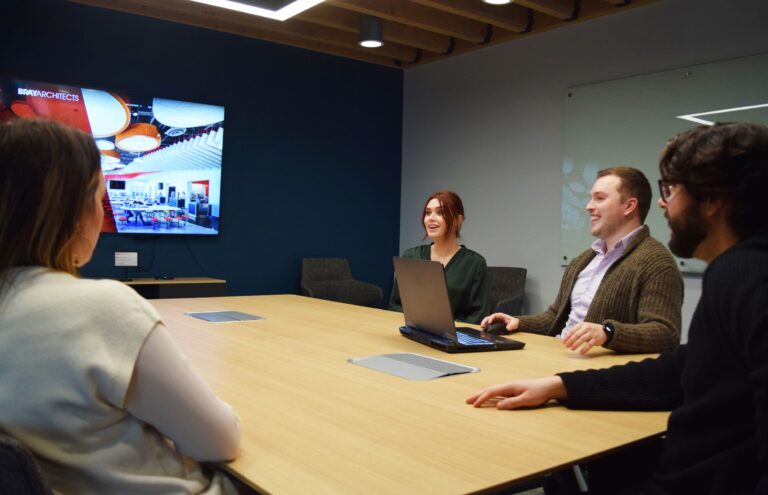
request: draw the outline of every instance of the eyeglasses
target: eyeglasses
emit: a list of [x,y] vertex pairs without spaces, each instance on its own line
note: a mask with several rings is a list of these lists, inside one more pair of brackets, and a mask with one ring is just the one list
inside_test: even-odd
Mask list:
[[665,182],[661,179],[659,179],[658,182],[660,197],[665,203],[669,201],[673,194],[673,188],[675,184]]

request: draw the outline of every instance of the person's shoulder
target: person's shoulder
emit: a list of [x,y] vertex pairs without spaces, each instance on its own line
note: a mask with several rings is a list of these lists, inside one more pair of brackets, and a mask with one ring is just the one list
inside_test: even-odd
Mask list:
[[136,327],[144,330],[150,329],[161,319],[159,314],[153,305],[129,286],[116,280],[108,279],[82,279],[82,284],[84,297],[93,302],[99,309],[100,319],[105,320],[119,318],[120,326],[131,335]]
[[141,296],[131,287],[119,281],[112,279],[83,278],[71,277],[70,288],[73,297],[82,302],[91,302],[106,311],[111,308],[127,313],[134,312],[148,314],[155,318],[156,312],[149,302]]
[[666,246],[652,236],[648,235],[648,236],[640,240],[636,248],[637,254],[642,254],[644,259],[655,259],[660,262],[677,266],[674,258]]
[[19,301],[28,301],[53,310],[81,307],[118,307],[134,309],[140,309],[148,303],[131,288],[115,280],[81,278],[66,272],[54,270],[42,267],[30,267],[19,270],[11,283],[11,289],[20,297]]
[[[430,245],[419,245],[405,250],[401,256],[405,258],[426,259],[430,259],[429,258]],[[424,256],[426,252],[426,257]]]
[[664,244],[652,236],[648,235],[640,239],[638,243],[638,247],[642,247],[646,249],[654,249],[652,250],[661,249],[667,252],[667,249]]
[[760,235],[742,241],[729,248],[713,260],[706,269],[705,275],[708,279],[714,277],[720,280],[732,280],[737,283],[743,283],[748,279],[765,283],[768,279],[768,235]]
[[464,245],[461,245],[462,249],[460,251],[463,257],[472,262],[485,265],[486,261],[484,257],[480,254],[474,250],[470,249]]
[[41,267],[31,267],[19,271],[18,276],[14,281],[14,285],[18,284],[17,287],[28,294],[32,294],[42,302],[48,303],[57,301],[80,300],[92,297],[97,298],[100,294],[100,288],[94,285],[93,280],[80,278],[69,273]]
[[69,284],[78,291],[79,295],[82,296],[87,294],[102,297],[113,297],[111,296],[123,297],[127,294],[131,293],[136,294],[130,287],[116,280],[110,279],[71,277]]
[[573,258],[571,260],[568,264],[568,268],[569,267],[579,266],[581,264],[586,264],[587,260],[592,258],[595,254],[595,251],[591,247],[586,249],[582,252]]

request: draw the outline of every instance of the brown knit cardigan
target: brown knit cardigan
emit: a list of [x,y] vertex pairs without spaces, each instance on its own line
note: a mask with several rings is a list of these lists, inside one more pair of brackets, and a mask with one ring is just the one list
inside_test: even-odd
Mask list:
[[[612,323],[615,329],[614,337],[606,347],[621,353],[655,353],[676,347],[680,342],[681,310],[683,295],[683,281],[674,259],[664,246],[650,236],[648,227],[644,226],[632,239],[623,254],[608,270],[601,282],[585,317],[585,321],[599,324]],[[558,335],[564,327],[570,312],[570,295],[579,273],[588,265],[595,255],[591,247],[574,259],[566,268],[556,300],[543,314],[520,317],[519,330],[553,336]]]

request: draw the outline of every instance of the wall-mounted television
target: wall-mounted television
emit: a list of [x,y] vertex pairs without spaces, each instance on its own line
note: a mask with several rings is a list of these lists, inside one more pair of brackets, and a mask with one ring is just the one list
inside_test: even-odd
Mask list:
[[138,95],[130,93],[0,77],[0,120],[19,118],[46,118],[79,128],[93,135],[101,154],[101,166],[107,185],[103,232],[128,234],[218,235],[220,220],[221,178],[225,110],[223,106]]

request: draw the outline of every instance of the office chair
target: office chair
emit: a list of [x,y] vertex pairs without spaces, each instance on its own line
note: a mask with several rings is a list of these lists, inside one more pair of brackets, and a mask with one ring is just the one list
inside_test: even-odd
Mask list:
[[488,267],[487,272],[489,283],[489,297],[490,307],[492,312],[500,312],[512,315],[519,315],[523,314],[523,307],[525,291],[525,285],[527,269],[515,267]]
[[14,495],[18,494],[41,495],[54,495],[33,456],[23,444],[14,438],[6,434],[0,433],[0,495]]
[[348,260],[344,258],[303,258],[302,263],[302,276],[300,284],[300,291],[301,295],[322,299],[366,306],[379,306],[383,298],[383,290],[378,286],[370,283],[359,281],[353,278]]

